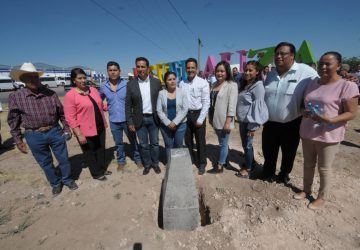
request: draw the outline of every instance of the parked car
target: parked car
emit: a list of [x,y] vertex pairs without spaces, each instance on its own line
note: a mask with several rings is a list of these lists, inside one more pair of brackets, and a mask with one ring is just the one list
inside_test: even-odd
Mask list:
[[13,81],[13,86],[15,90],[21,89],[25,87],[25,83],[18,81]]

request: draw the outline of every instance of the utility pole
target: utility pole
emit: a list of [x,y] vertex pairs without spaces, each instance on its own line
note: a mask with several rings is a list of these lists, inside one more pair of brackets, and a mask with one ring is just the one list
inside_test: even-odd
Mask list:
[[200,51],[202,46],[204,45],[202,43],[199,37],[198,40],[198,68],[200,72],[201,70],[201,65],[200,61],[201,51]]

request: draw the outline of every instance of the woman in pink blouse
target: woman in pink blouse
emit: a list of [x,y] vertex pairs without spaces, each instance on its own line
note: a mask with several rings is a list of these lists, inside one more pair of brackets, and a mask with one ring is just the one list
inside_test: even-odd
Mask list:
[[341,55],[336,52],[326,52],[320,59],[318,69],[320,79],[313,80],[308,86],[305,92],[305,109],[300,129],[300,135],[302,139],[302,143],[304,160],[304,172],[303,191],[294,195],[294,199],[303,199],[311,195],[315,169],[317,163],[320,176],[320,186],[317,198],[307,206],[314,210],[323,207],[331,188],[330,184],[331,176],[331,166],[338,150],[339,143],[344,139],[345,127],[348,121],[355,118],[357,111],[357,105],[359,94],[356,84],[341,78],[337,73],[341,66]]
[[112,173],[106,170],[105,163],[105,129],[107,126],[103,111],[103,103],[101,98],[97,89],[92,87],[87,86],[87,81],[85,72],[80,68],[74,68],[71,72],[71,79],[72,85],[76,85],[65,95],[64,102],[64,110],[66,119],[75,134],[84,154],[89,167],[90,172],[93,178],[99,180],[106,180],[105,174],[106,176]]

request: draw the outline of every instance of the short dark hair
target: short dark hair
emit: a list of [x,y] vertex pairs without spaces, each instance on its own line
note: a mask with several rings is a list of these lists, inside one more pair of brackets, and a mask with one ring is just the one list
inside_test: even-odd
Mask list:
[[71,86],[75,86],[75,84],[74,79],[78,76],[76,75],[82,74],[86,76],[86,74],[84,70],[80,68],[73,68],[71,71],[70,76]]
[[338,52],[332,51],[328,51],[330,52],[326,52],[319,58],[321,58],[327,55],[331,55],[335,57],[338,62],[338,64],[341,64],[342,62],[342,55]]
[[224,61],[221,61],[216,65],[215,70],[215,77],[216,75],[216,71],[219,66],[224,66],[226,74],[226,79],[224,80],[229,81],[233,81],[233,78],[230,65],[228,62]]
[[166,83],[167,78],[171,75],[175,75],[173,76],[177,77],[176,73],[171,71],[169,71],[165,73],[163,78]]
[[146,66],[149,67],[149,60],[147,58],[143,57],[137,57],[135,61],[135,65],[138,61],[145,61],[146,62]]
[[120,69],[120,67],[118,63],[114,61],[109,61],[107,64],[107,69],[112,66],[116,66],[118,69],[119,71]]
[[290,48],[290,52],[295,55],[296,55],[296,49],[294,45],[288,42],[280,42],[275,48],[274,52],[276,52],[280,47],[285,46],[289,47]]
[[185,65],[186,67],[189,62],[194,62],[197,68],[198,66],[198,64],[196,59],[194,58],[188,58],[185,63]]

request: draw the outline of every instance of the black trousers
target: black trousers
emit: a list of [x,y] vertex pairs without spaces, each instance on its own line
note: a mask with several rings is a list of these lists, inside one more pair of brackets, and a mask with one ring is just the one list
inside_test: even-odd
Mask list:
[[292,171],[293,165],[300,139],[299,131],[302,117],[301,117],[286,123],[282,123],[269,121],[264,124],[262,135],[262,147],[263,153],[265,160],[263,168],[264,171],[263,174],[265,178],[274,176],[276,171],[276,166],[279,150],[280,148],[282,153],[282,157],[280,171],[279,175],[284,176],[288,174]]
[[196,127],[196,122],[200,114],[200,110],[198,111],[189,111],[187,115],[187,129],[185,135],[185,143],[188,148],[193,159],[193,161],[195,161],[194,152],[193,153],[194,146],[193,137],[195,136],[197,152],[198,167],[202,167],[205,168],[207,163],[206,158],[206,142],[205,138],[206,134],[206,118],[201,126],[202,127]]
[[84,154],[86,163],[87,163],[91,174],[93,178],[96,178],[102,176],[106,170],[105,163],[105,129],[101,129],[103,130],[98,131],[98,135],[90,137],[86,137],[87,141],[87,143],[83,145],[80,144],[82,150]]

